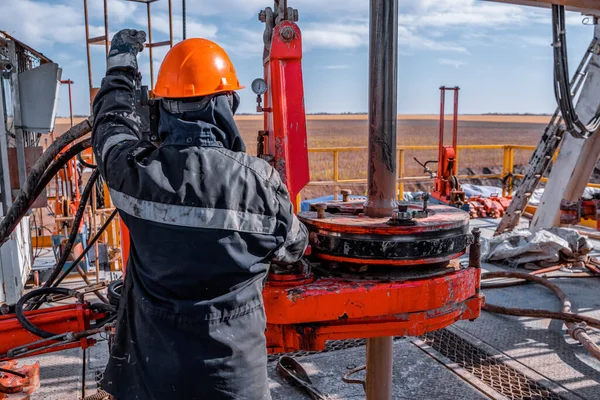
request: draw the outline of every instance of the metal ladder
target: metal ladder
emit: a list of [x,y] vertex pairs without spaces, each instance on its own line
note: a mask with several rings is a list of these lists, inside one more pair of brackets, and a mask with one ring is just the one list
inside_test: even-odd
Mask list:
[[[533,193],[541,181],[544,174],[551,163],[554,156],[559,147],[565,132],[561,125],[563,121],[558,107],[554,114],[529,162],[528,168],[521,183],[518,187],[509,207],[498,226],[494,235],[499,235],[513,229],[517,226],[524,211]],[[594,38],[577,69],[570,85],[572,97],[576,95],[584,82],[588,69],[589,63],[598,43],[598,39]]]

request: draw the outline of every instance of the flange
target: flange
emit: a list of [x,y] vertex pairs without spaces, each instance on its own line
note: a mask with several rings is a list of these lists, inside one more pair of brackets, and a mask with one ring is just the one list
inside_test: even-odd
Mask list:
[[[332,204],[332,210],[338,214],[325,213],[320,219],[317,212],[305,212],[299,214],[299,219],[310,229],[310,241],[314,256],[321,260],[333,262],[364,265],[399,266],[417,266],[437,264],[443,264],[464,254],[466,249],[472,242],[472,236],[468,233],[469,223],[469,214],[457,208],[439,205],[429,207],[429,216],[410,220],[410,224],[399,224],[389,218],[368,218],[357,212],[357,206],[353,205],[351,214],[340,212],[340,208]],[[404,203],[407,212],[421,212],[423,208],[421,203]]]

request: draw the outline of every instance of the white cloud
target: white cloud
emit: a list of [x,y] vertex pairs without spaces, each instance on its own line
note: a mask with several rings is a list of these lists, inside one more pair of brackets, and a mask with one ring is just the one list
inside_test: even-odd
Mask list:
[[461,60],[443,58],[438,60],[438,63],[442,65],[447,65],[451,66],[455,68],[459,68],[466,65],[467,63]]
[[[83,15],[78,8],[62,4],[50,4],[25,0],[3,0],[0,9],[0,27],[20,40],[35,48],[37,46],[51,46],[55,43],[62,44],[84,43],[85,32]],[[92,27],[92,32],[98,33],[99,27]]]
[[518,38],[518,40],[523,45],[539,46],[548,47],[548,49],[551,45],[552,39],[550,36],[546,37],[536,36],[522,36]]
[[353,48],[368,45],[369,39],[369,30],[368,23],[356,24],[348,24],[338,23],[332,24],[313,23],[303,26],[303,38],[305,46],[312,47],[337,48]]
[[263,31],[236,27],[227,27],[225,30],[227,34],[223,33],[222,40],[218,40],[225,50],[242,58],[255,58],[260,57],[263,53],[264,48],[263,35]]
[[322,69],[329,70],[346,70],[351,68],[351,66],[349,65],[330,65],[322,67]]
[[442,41],[435,38],[432,39],[420,33],[403,26],[399,26],[399,44],[401,49],[405,49],[408,48],[416,50],[429,50],[464,53],[468,53],[468,50],[462,45],[452,42]]

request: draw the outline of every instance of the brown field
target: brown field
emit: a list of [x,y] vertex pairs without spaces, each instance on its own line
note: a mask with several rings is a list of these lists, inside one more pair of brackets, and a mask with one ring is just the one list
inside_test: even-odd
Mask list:
[[[550,117],[543,116],[465,115],[460,117],[459,130],[459,145],[497,145],[501,144],[536,145]],[[354,147],[366,147],[368,143],[367,136],[368,122],[366,116],[360,115],[308,115],[309,148]],[[398,117],[398,144],[404,146],[426,146],[437,145],[439,126],[437,116],[410,115]],[[501,168],[503,161],[503,151],[498,149],[492,150],[462,150],[459,157],[460,169],[469,168],[479,173],[486,169]],[[339,179],[366,179],[367,154],[366,150],[340,153]],[[311,153],[310,160],[312,181],[333,181],[333,153]],[[237,117],[238,124],[247,145],[249,154],[256,154],[256,133],[262,126],[261,116],[248,116]],[[437,150],[416,151],[412,150],[405,153],[405,176],[423,176],[422,170],[412,158],[416,157],[422,161],[437,159]],[[306,189],[303,193],[303,198],[308,198],[331,193],[334,188],[319,186]],[[530,151],[518,149],[515,153],[515,165],[523,165],[528,162]],[[61,133],[68,128],[68,119],[57,119],[56,133]],[[359,193],[365,190],[359,185],[351,185],[352,189]],[[451,131],[451,122],[446,125],[447,136]]]

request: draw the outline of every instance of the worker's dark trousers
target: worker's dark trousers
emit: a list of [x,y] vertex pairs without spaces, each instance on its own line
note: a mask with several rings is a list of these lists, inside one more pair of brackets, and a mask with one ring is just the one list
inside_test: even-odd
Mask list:
[[144,299],[136,296],[130,279],[125,278],[125,286],[120,305],[116,338],[101,386],[106,391],[120,400],[166,400],[170,399],[193,400],[270,400],[267,379],[266,343],[264,333],[266,322],[262,303],[249,307],[218,321],[209,320],[203,315],[196,316],[175,314],[156,307],[150,307]]

